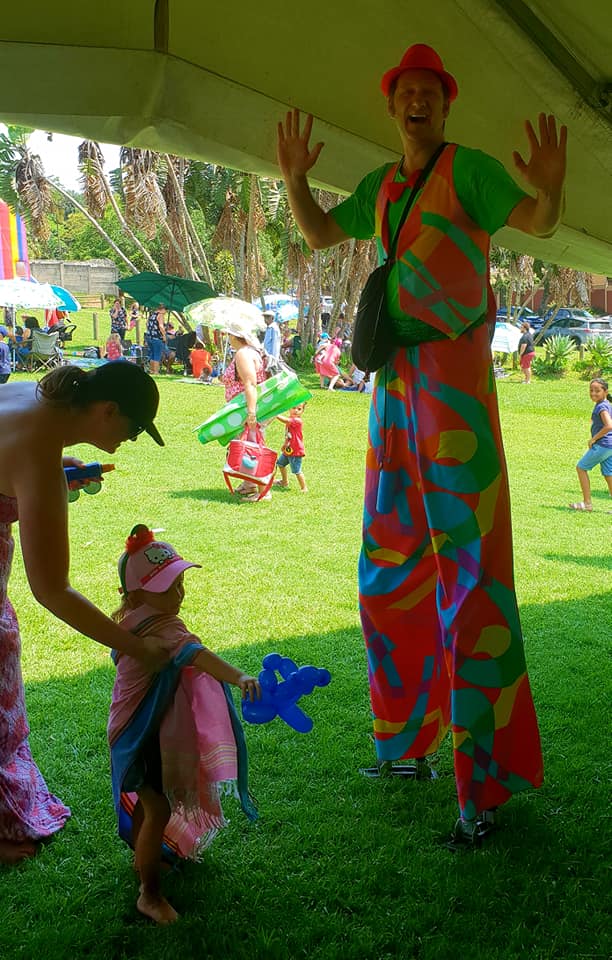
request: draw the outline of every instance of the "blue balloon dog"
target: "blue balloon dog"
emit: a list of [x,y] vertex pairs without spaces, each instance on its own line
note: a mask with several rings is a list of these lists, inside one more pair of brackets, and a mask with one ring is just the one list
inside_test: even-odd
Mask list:
[[[241,701],[243,719],[249,723],[258,724],[270,722],[278,716],[298,733],[309,733],[313,726],[313,720],[305,714],[296,703],[301,697],[312,693],[315,687],[322,687],[330,684],[331,676],[328,670],[307,666],[298,667],[294,661],[277,653],[270,653],[263,658],[262,664],[263,668],[258,677],[261,688],[261,699],[252,701],[247,699]],[[277,680],[276,671],[280,673],[282,681]]]

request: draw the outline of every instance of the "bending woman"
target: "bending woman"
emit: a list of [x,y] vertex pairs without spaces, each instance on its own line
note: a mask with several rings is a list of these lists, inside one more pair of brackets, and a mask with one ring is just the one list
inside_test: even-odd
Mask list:
[[[44,607],[79,632],[104,645],[145,661],[151,670],[162,667],[168,658],[163,642],[154,637],[143,652],[142,641],[121,628],[70,585],[66,481],[62,466],[81,462],[62,455],[65,447],[85,441],[112,455],[123,442],[147,431],[160,446],[164,443],[153,423],[160,398],[154,381],[137,366],[121,360],[107,364],[87,373],[72,365],[56,369],[37,383],[29,381],[3,385],[0,389],[0,651],[0,863],[15,863],[36,853],[38,842],[62,828],[71,811],[49,791],[32,757],[27,739],[29,734],[20,664],[20,638],[17,619],[6,593],[14,547],[10,525],[19,519],[19,534],[26,574],[35,599]],[[50,544],[54,555],[50,563]]]

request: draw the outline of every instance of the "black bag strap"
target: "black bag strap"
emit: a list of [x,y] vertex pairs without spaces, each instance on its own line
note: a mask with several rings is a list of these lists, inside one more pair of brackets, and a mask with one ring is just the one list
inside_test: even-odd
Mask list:
[[[395,246],[398,240],[402,228],[419,191],[420,191],[437,161],[447,144],[444,140],[439,146],[430,158],[427,164],[421,171],[411,191],[393,236],[390,240],[386,261],[387,262],[395,259]],[[396,172],[400,170],[403,163],[404,157],[400,160]]]

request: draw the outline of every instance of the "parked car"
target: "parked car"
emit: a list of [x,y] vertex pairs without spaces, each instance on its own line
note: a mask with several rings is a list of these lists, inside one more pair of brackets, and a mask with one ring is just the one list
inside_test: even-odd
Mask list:
[[551,308],[547,310],[543,316],[544,323],[554,314],[556,320],[566,319],[589,320],[596,319],[589,310],[571,307],[557,308]]
[[[510,320],[528,320],[531,322],[532,319],[541,320],[540,316],[529,308],[522,308],[512,307],[510,311]],[[506,322],[508,317],[508,309],[505,307],[500,307],[497,311],[497,317],[501,322]]]
[[[528,321],[532,329],[537,332],[541,327],[543,323],[543,319],[541,316],[530,309],[524,308],[520,311],[513,307],[510,312],[510,321],[518,325],[522,322]],[[499,322],[508,322],[508,311],[506,307],[502,307],[497,310],[496,319]]]
[[[544,343],[553,336],[568,336],[577,347],[584,345],[588,339],[598,336],[603,336],[612,341],[612,316],[594,318],[585,311],[576,311],[582,314],[587,313],[587,317],[581,316],[557,317],[542,335],[541,342]],[[563,311],[567,313],[572,311]]]

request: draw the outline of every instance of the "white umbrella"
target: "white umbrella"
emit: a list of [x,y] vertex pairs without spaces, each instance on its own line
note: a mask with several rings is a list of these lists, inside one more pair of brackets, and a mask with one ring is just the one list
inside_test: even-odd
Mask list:
[[265,322],[261,310],[252,304],[237,298],[221,297],[215,297],[196,302],[185,307],[184,312],[188,319],[197,326],[206,326],[212,329],[225,330],[232,320],[237,320],[247,325],[252,332],[265,329]]
[[[266,309],[276,309],[283,304],[295,302],[295,298],[287,294],[281,293],[279,294],[266,294],[263,298]],[[254,301],[258,306],[261,302],[261,300]]]
[[517,351],[518,347],[518,343],[521,337],[521,333],[520,329],[512,324],[503,322],[498,322],[495,326],[495,331],[491,345],[492,352],[509,353],[513,353]]
[[297,319],[299,315],[299,308],[291,301],[280,306],[277,311],[276,316],[277,322],[283,323],[288,321]]
[[8,307],[34,309],[50,309],[61,307],[62,303],[61,299],[54,293],[49,284],[41,284],[21,279],[0,280],[0,306]]

